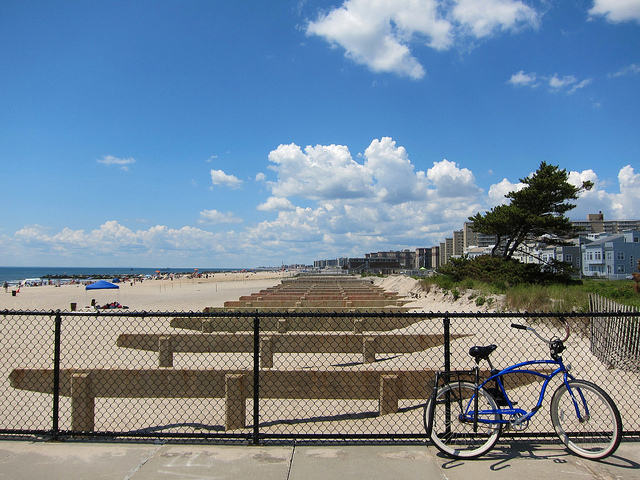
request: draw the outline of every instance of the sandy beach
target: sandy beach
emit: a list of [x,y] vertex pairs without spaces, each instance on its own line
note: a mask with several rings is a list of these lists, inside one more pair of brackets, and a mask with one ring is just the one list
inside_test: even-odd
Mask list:
[[175,279],[150,279],[133,283],[129,282],[119,283],[119,290],[85,290],[85,286],[80,284],[56,286],[24,286],[14,297],[11,293],[11,287],[7,293],[0,291],[0,309],[31,310],[70,310],[71,303],[76,303],[77,309],[81,310],[90,306],[93,299],[100,305],[113,302],[117,302],[133,311],[202,311],[206,306],[214,307],[223,306],[225,301],[236,300],[240,297],[279,284],[283,279],[292,277],[292,272],[228,272],[211,275],[207,278],[194,278],[182,277]]
[[[15,296],[10,293],[15,288],[9,288],[7,292],[0,291],[0,309],[41,311],[46,310],[55,310],[70,311],[72,302],[76,304],[76,309],[80,311],[90,307],[94,298],[97,306],[115,302],[127,307],[131,311],[201,311],[206,307],[222,307],[225,301],[237,300],[244,295],[248,295],[279,284],[282,280],[295,276],[296,272],[271,271],[269,272],[231,272],[217,273],[206,278],[190,278],[186,276],[174,279],[148,279],[143,281],[119,283],[119,290],[85,290],[85,286],[80,284],[68,284],[60,286],[23,286]],[[429,292],[424,292],[418,281],[405,275],[392,275],[385,277],[370,277],[365,279],[389,292],[398,292],[401,297],[412,300],[405,306],[414,311],[437,312],[459,312],[490,311],[501,305],[498,298],[490,307],[486,305],[481,308],[476,305],[472,292],[464,293],[456,301],[450,293],[434,289]]]

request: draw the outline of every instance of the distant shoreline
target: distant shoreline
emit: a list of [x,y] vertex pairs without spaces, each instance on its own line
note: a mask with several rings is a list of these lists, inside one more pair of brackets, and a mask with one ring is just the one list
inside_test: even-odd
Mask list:
[[43,280],[45,285],[52,281],[70,283],[74,280],[99,279],[118,279],[139,277],[144,276],[159,277],[166,276],[211,275],[222,273],[236,273],[262,271],[277,271],[264,267],[250,269],[234,268],[163,268],[107,267],[0,267],[0,286],[6,282],[10,285],[18,285],[28,280],[34,280],[30,283],[41,283],[37,280]]

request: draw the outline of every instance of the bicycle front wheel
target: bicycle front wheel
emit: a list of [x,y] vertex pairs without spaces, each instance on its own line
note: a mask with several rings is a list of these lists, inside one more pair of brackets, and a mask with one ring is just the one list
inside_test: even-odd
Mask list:
[[469,459],[478,457],[490,451],[498,440],[501,429],[500,421],[501,416],[498,412],[498,407],[494,399],[489,392],[482,388],[478,389],[478,412],[487,412],[478,414],[477,430],[474,432],[474,402],[475,384],[468,382],[455,382],[446,385],[439,389],[435,397],[430,399],[424,410],[424,419],[425,427],[428,431],[431,424],[431,438],[435,446],[443,453],[454,458]]
[[555,392],[551,401],[551,420],[560,439],[570,451],[582,457],[595,460],[604,458],[615,452],[619,445],[622,434],[622,423],[619,411],[610,397],[599,386],[584,380],[573,380],[569,382],[570,391],[564,383]]

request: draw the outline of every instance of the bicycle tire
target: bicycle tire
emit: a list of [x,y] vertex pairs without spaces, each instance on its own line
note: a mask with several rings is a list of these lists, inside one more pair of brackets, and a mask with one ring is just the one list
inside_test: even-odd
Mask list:
[[602,459],[614,453],[618,447],[622,436],[622,423],[619,411],[610,396],[596,385],[588,381],[582,380],[570,380],[569,385],[574,393],[582,415],[586,415],[585,408],[588,409],[588,416],[579,421],[575,406],[566,385],[562,384],[555,391],[551,401],[550,411],[552,422],[557,434],[564,445],[572,452],[579,456],[593,460]]
[[[502,418],[498,412],[484,418],[497,422],[492,424],[478,423],[476,432],[474,432],[473,422],[461,420],[461,416],[470,404],[473,410],[473,397],[475,390],[475,385],[470,382],[454,382],[445,385],[437,391],[434,402],[433,396],[424,407],[424,422],[426,431],[429,432],[431,427],[430,437],[436,448],[449,457],[461,459],[470,459],[479,457],[491,450],[498,440],[501,432],[501,424],[497,423]],[[479,388],[478,410],[489,409],[494,410],[498,409],[495,399],[483,388]],[[446,400],[446,394],[450,395],[450,408],[449,421],[447,421]]]

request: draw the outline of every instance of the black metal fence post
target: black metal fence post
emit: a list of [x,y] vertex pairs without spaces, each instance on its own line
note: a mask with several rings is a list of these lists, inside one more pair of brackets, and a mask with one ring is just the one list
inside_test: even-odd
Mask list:
[[[450,322],[449,313],[445,311],[445,315],[443,321],[444,348],[444,368],[445,372],[449,372],[451,369],[451,361],[450,338]],[[444,379],[448,382],[448,377]]]
[[[449,373],[451,369],[450,323],[449,312],[445,312],[443,323],[444,347],[444,378],[445,384],[450,381],[450,377]],[[445,431],[448,435],[452,432],[450,430],[451,420],[451,403],[450,392],[446,392],[445,397],[445,423],[446,427]]]
[[252,441],[253,445],[259,445],[259,399],[260,377],[260,319],[257,314],[254,318],[254,341],[253,384],[253,437]]
[[59,407],[60,385],[60,358],[61,328],[62,318],[59,310],[57,310],[55,316],[54,348],[54,361],[53,384],[53,396],[52,429],[52,438],[55,442],[58,440],[59,430]]

